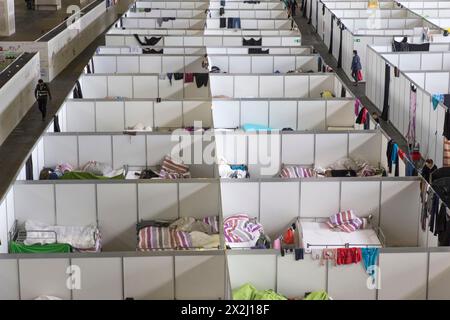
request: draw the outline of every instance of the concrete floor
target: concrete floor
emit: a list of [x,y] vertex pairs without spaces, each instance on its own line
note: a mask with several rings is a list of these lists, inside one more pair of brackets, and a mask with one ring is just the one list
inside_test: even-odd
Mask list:
[[67,13],[67,10],[70,5],[76,5],[82,8],[96,0],[61,0],[62,8],[56,11],[42,11],[28,10],[26,7],[26,2],[23,0],[15,0],[15,13],[16,33],[8,37],[0,37],[0,41],[35,41],[49,31],[64,21],[65,18],[73,12]]
[[[43,133],[46,127],[57,110],[63,102],[87,63],[94,53],[97,47],[104,44],[104,34],[102,34],[50,84],[52,91],[53,98],[48,107],[48,114],[46,122],[42,122],[40,113],[35,105],[26,115],[0,148],[0,199],[2,198],[17,175],[19,170],[26,160],[30,153],[32,148]],[[337,62],[329,53],[325,45],[304,18],[297,16],[295,20],[299,26],[300,31],[302,35],[302,45],[312,45],[323,58],[327,64],[334,68],[341,79],[369,110],[371,112],[375,111],[380,112],[365,96],[365,91],[364,84],[359,84],[356,88],[343,71],[336,68]],[[404,149],[407,143],[403,137],[389,122],[381,121],[381,126],[384,131],[399,144],[400,148]]]

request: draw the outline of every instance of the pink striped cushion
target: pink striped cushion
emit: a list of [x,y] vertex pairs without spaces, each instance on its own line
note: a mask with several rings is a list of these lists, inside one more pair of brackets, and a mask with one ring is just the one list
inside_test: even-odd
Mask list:
[[188,248],[192,247],[192,241],[189,233],[174,230],[174,229],[165,228],[149,226],[144,228],[140,229],[139,233],[139,237],[138,248],[142,250],[169,249],[175,249]]

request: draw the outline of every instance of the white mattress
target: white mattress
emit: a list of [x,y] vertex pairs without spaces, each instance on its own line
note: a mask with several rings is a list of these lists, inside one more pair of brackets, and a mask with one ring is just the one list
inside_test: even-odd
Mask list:
[[[366,245],[370,245],[374,247],[381,247],[382,245],[377,235],[373,229],[367,229],[357,230],[350,233],[331,230],[325,222],[316,222],[302,221],[301,223],[303,239],[303,243],[306,251],[309,252],[313,249],[322,249],[326,248],[326,245],[342,245],[343,248],[348,242],[351,247],[363,247]],[[314,245],[318,245],[311,247],[307,248],[307,244]],[[336,246],[331,247],[332,248],[340,248]],[[351,245],[353,244],[359,244],[357,245]]]

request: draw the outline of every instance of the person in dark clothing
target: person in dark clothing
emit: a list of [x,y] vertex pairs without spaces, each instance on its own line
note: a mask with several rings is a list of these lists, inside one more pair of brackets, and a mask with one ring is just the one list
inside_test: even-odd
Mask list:
[[372,115],[372,117],[375,123],[376,123],[375,125],[375,129],[379,129],[380,127],[380,121],[379,116],[377,112],[373,112]]
[[290,13],[292,17],[295,17],[296,15],[296,9],[298,6],[297,1],[295,0],[290,0],[290,5],[289,3],[290,8],[288,9],[290,9]]
[[437,171],[437,167],[434,163],[432,159],[427,159],[422,169],[422,175],[425,180],[429,183],[430,183],[430,179],[432,174],[436,169]]
[[37,100],[39,109],[42,115],[42,121],[44,121],[46,116],[47,107],[47,103],[49,98],[52,99],[51,93],[48,85],[41,79],[39,79],[37,85],[35,89],[35,97]]
[[357,50],[354,50],[353,53],[352,63],[351,65],[352,77],[354,78],[355,82],[355,84],[353,85],[357,86],[358,80],[358,74],[362,68],[360,60],[360,58],[358,55]]

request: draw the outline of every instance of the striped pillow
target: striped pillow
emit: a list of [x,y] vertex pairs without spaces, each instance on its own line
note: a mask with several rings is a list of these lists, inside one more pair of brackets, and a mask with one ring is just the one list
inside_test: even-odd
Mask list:
[[307,178],[314,177],[315,173],[314,169],[310,168],[307,168],[299,166],[287,166],[283,167],[280,173],[280,177],[285,178]]
[[192,247],[192,241],[189,233],[173,230],[175,229],[148,226],[148,227],[142,228],[139,232],[139,237],[138,248],[141,250],[170,249],[188,248]]
[[256,219],[251,219],[248,215],[244,214],[237,214],[224,219],[224,235],[226,242],[231,243],[249,242],[260,236],[261,233],[263,233],[263,226],[256,222]]
[[185,174],[189,171],[189,166],[186,165],[180,161],[175,160],[171,157],[166,155],[162,163],[162,169],[170,173],[174,173]]
[[354,214],[353,210],[347,210],[338,213],[330,217],[327,222],[328,226],[332,229],[338,229],[344,232],[350,233],[355,231],[359,229],[363,229],[366,228],[367,220],[363,218],[363,219],[359,218]]

